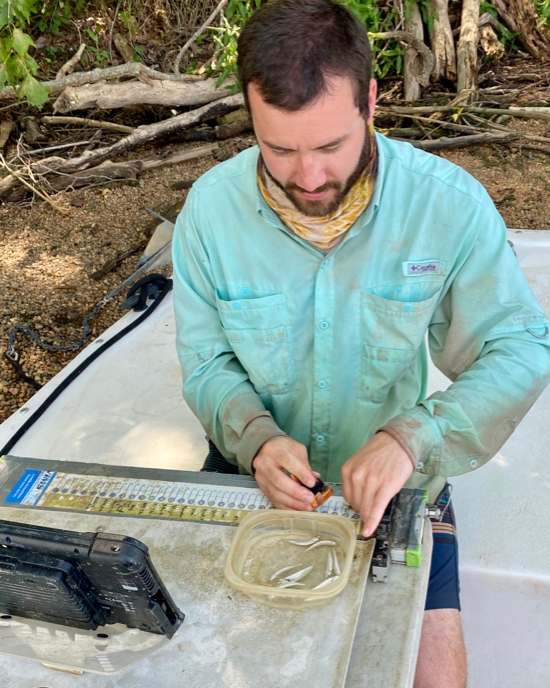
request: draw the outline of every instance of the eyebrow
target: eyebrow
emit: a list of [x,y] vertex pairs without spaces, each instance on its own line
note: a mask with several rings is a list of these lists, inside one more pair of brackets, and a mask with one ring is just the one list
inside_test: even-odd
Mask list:
[[[338,145],[348,138],[349,138],[350,134],[348,133],[332,141],[315,148],[314,150],[320,150],[336,146]],[[283,147],[262,139],[262,142],[267,146],[275,150],[292,152],[294,150]]]

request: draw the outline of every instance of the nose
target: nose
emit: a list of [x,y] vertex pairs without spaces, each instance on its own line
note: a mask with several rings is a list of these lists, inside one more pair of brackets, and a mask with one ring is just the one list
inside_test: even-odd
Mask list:
[[306,191],[311,192],[322,186],[328,180],[324,171],[320,160],[316,159],[316,156],[308,155],[303,155],[298,159],[294,182]]

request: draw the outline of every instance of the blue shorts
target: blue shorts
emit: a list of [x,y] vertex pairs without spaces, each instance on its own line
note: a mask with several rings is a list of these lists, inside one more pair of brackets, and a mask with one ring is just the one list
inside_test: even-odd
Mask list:
[[450,490],[448,486],[438,500],[438,505],[445,512],[441,521],[432,519],[433,547],[431,566],[425,610],[440,609],[456,609],[460,611],[458,561],[458,545],[454,514],[450,498]]

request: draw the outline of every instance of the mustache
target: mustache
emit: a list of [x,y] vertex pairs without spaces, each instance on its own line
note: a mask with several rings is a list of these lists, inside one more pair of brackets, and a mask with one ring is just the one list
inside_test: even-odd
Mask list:
[[309,193],[321,193],[329,189],[340,189],[341,185],[338,181],[327,181],[326,183],[317,188],[312,191],[308,191],[304,189],[298,185],[292,182],[285,185],[284,188],[287,191],[299,191]]

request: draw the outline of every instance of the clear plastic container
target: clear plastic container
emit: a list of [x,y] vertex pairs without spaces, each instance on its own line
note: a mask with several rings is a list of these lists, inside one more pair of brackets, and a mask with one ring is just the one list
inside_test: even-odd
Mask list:
[[[269,510],[248,515],[239,525],[228,554],[225,567],[225,578],[232,587],[247,594],[251,599],[275,608],[289,610],[302,610],[323,605],[342,592],[349,579],[356,543],[356,525],[342,516],[312,512]],[[300,586],[278,587],[288,578],[305,570],[312,569],[298,579]],[[304,544],[297,545],[292,542],[309,542],[318,537],[313,548]],[[314,590],[320,584],[324,586]],[[287,567],[294,567],[282,572]]]

